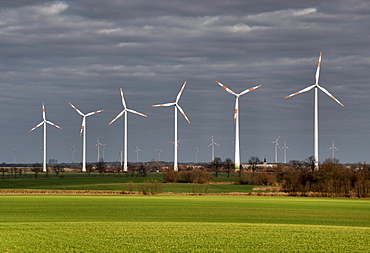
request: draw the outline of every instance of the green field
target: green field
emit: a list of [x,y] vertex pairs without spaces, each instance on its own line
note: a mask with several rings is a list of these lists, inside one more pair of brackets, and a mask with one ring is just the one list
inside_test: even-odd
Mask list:
[[0,252],[7,252],[368,252],[370,241],[370,199],[333,199],[311,198],[270,197],[202,196],[41,196],[9,196],[0,196]]
[[[83,177],[48,178],[43,178],[33,179],[35,178],[18,179],[0,180],[0,189],[27,189],[50,190],[89,190],[120,191],[127,191],[127,183],[130,181],[135,183],[135,191],[137,191],[137,184],[149,179],[152,179],[161,182],[162,180],[161,174],[152,174],[148,177],[111,177],[107,176]],[[250,192],[254,186],[229,184],[228,185],[220,184],[198,185],[201,192],[214,193]],[[167,183],[162,185],[162,192],[183,193],[192,193],[193,189],[191,184],[175,184]],[[236,181],[235,177],[220,177],[214,180],[220,182],[234,182]]]

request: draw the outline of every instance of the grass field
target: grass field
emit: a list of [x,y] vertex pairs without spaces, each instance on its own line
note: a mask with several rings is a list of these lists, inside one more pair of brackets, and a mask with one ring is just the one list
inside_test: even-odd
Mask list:
[[0,252],[7,252],[251,252],[368,252],[370,241],[370,199],[328,199],[316,198],[208,196],[40,196],[0,196]]
[[[130,181],[136,184],[141,183],[146,180],[151,179],[157,180],[161,183],[162,179],[161,174],[152,174],[148,177],[111,177],[107,176],[83,177],[48,178],[43,178],[33,179],[35,178],[18,179],[0,180],[0,189],[27,189],[50,190],[88,190],[123,191],[127,190],[126,184]],[[227,185],[219,184],[209,184],[202,186],[198,186],[201,188],[206,188],[207,193],[220,193],[243,192],[251,192],[254,186],[244,185],[237,185],[231,184]],[[167,184],[162,184],[163,189],[162,192],[183,193],[192,193],[192,184]],[[235,182],[235,178],[220,177],[214,180],[217,182]],[[135,187],[135,191],[137,191],[137,184]],[[203,193],[204,190],[200,189]]]

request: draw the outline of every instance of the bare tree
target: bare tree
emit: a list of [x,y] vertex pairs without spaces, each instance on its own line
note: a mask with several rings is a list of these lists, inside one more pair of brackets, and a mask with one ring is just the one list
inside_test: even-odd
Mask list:
[[311,171],[314,171],[316,167],[315,163],[316,164],[315,158],[313,155],[309,157],[305,160],[306,165],[310,167]]
[[86,172],[89,176],[91,173],[92,171],[93,173],[93,165],[91,164],[87,164],[86,167]]
[[61,172],[64,172],[64,170],[63,166],[62,166],[58,164],[57,164],[53,166],[53,170],[57,177],[58,177]]
[[217,157],[215,157],[213,161],[211,163],[211,170],[215,172],[215,176],[218,177],[218,173],[220,170],[222,165],[222,161],[221,158]]
[[31,171],[35,173],[35,178],[38,178],[38,172],[39,174],[42,170],[42,167],[40,163],[35,163],[31,169]]
[[99,162],[97,164],[96,168],[97,170],[100,174],[100,176],[104,173],[106,172],[106,165],[103,159],[104,158],[100,158]]
[[226,158],[224,162],[224,168],[226,171],[229,178],[230,172],[234,169],[234,165],[231,159],[230,158]]
[[253,176],[258,167],[256,166],[261,163],[261,161],[258,156],[251,156],[249,160],[248,159],[249,167],[252,170],[253,174]]

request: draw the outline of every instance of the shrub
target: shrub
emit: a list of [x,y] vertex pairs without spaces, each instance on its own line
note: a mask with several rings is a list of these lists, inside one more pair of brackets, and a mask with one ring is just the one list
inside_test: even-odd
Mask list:
[[238,179],[237,184],[246,185],[276,185],[276,177],[272,175],[265,173],[245,173],[238,177]]
[[126,184],[126,188],[128,192],[132,194],[133,193],[135,188],[135,184],[131,181],[128,181]]
[[139,184],[138,183],[138,187],[139,193],[140,191],[143,195],[147,195],[149,194],[154,195],[162,192],[162,184],[156,180],[150,179],[152,180],[145,180],[143,183]]
[[163,182],[166,183],[176,183],[178,181],[179,173],[179,172],[172,169],[166,169],[164,170],[163,171]]

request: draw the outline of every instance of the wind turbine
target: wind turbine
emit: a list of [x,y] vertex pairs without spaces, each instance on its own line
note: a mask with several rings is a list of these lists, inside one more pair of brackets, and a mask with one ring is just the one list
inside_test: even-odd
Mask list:
[[235,104],[234,114],[235,132],[235,171],[239,171],[240,169],[240,158],[239,141],[240,137],[239,136],[239,109],[238,111],[239,103],[239,97],[245,94],[262,86],[262,85],[255,86],[249,89],[247,89],[238,94],[232,91],[232,90],[225,86],[221,83],[217,81],[214,81],[217,83],[227,92],[235,96],[236,101]]
[[280,149],[284,149],[284,163],[286,164],[287,163],[287,159],[285,158],[287,158],[286,153],[287,150],[292,150],[286,145],[286,141],[284,141],[284,146]]
[[101,143],[102,149],[102,158],[104,162],[105,160],[105,150],[106,146],[108,143],[109,142],[102,144]]
[[195,149],[191,150],[194,152],[195,152],[196,158],[196,163],[198,163],[198,155],[200,152],[198,146],[198,144]]
[[178,109],[190,125],[190,121],[187,117],[183,110],[178,103],[182,93],[185,87],[186,83],[185,81],[184,83],[176,98],[175,102],[163,104],[152,105],[152,107],[169,106],[174,106],[175,109],[174,112],[175,117],[174,122],[174,143],[174,170],[177,171],[178,171],[177,152],[178,143],[177,134],[177,111]]
[[160,161],[160,153],[164,151],[156,148],[156,150],[158,153],[158,161]]
[[137,158],[136,162],[138,162],[138,155],[139,151],[140,151],[142,150],[137,147],[139,146],[136,146],[136,150],[135,150]]
[[206,147],[211,147],[209,146],[213,147],[211,149],[211,153],[212,163],[214,160],[214,147],[215,145],[220,146],[218,143],[214,142],[214,138],[212,135],[212,142]]
[[74,145],[70,148],[66,150],[71,151],[72,151],[72,163],[74,163],[75,159],[74,160],[75,153],[77,153],[76,149],[75,148],[75,144],[72,144]]
[[43,121],[42,121],[36,126],[30,130],[28,131],[30,132],[34,130],[42,125],[44,126],[44,136],[43,147],[44,145],[43,152],[43,172],[46,172],[46,124],[47,124],[51,125],[60,129],[62,129],[62,128],[55,124],[51,122],[46,120],[46,116],[44,103],[42,103],[42,111]]
[[99,142],[99,138],[97,136],[97,144],[93,146],[98,148],[98,158],[97,160],[99,163],[100,159],[100,146],[104,145],[103,144]]
[[331,146],[328,150],[327,148],[327,151],[332,150],[332,158],[334,162],[335,156],[335,150],[339,151],[339,149],[335,147],[334,143],[334,139],[332,142],[332,148]]
[[124,166],[123,171],[126,172],[128,171],[127,162],[127,113],[129,112],[145,117],[147,117],[147,115],[140,113],[131,109],[126,108],[126,104],[123,91],[121,87],[120,89],[122,104],[124,108],[109,124],[110,125],[120,117],[124,114],[124,145],[123,149],[124,153]]
[[280,147],[278,143],[278,141],[280,137],[279,135],[275,141],[269,141],[269,143],[272,143],[276,145],[274,145],[275,147],[275,163],[279,162],[278,161],[278,147],[280,150]]
[[73,109],[75,109],[77,113],[81,115],[83,118],[80,132],[80,136],[81,136],[83,132],[83,159],[82,172],[86,172],[86,117],[87,117],[101,112],[105,110],[100,110],[92,112],[86,114],[82,113],[79,109],[74,106],[73,104],[69,103]]
[[121,168],[123,163],[122,162],[123,159],[122,158],[123,150],[119,151],[115,151],[118,153],[119,153],[120,157],[120,162]]
[[326,89],[319,85],[319,77],[321,65],[322,52],[320,52],[317,67],[315,78],[315,84],[314,84],[303,89],[299,91],[285,97],[286,98],[288,98],[298,94],[306,92],[314,88],[314,150],[315,168],[318,169],[318,163],[319,159],[318,154],[318,135],[319,137],[318,130],[318,89],[319,89],[334,100],[339,104],[342,106],[344,106],[342,103],[326,90]]

